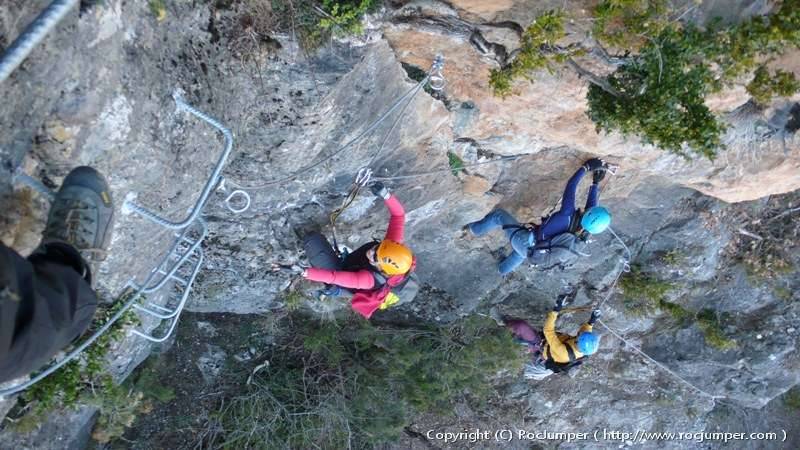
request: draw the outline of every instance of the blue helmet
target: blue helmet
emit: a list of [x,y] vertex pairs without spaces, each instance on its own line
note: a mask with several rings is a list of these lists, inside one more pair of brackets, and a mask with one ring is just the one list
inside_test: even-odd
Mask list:
[[605,207],[599,206],[594,206],[596,207],[589,208],[583,215],[581,219],[581,225],[583,229],[592,234],[597,234],[601,233],[607,229],[611,222],[611,214]]
[[582,332],[578,337],[577,342],[577,346],[578,350],[585,355],[589,355],[594,354],[598,350],[600,338],[598,335],[591,332]]

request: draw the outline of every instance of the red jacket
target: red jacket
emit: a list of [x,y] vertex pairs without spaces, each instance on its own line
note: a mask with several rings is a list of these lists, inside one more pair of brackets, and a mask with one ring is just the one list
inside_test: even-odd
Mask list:
[[[338,271],[316,268],[307,268],[306,278],[310,280],[330,284],[337,285],[345,288],[359,290],[368,290],[374,288],[375,280],[372,272],[368,270],[349,271],[339,270]],[[393,193],[389,198],[385,200],[385,204],[390,213],[390,218],[388,227],[384,239],[403,243],[404,237],[405,212],[402,205]]]

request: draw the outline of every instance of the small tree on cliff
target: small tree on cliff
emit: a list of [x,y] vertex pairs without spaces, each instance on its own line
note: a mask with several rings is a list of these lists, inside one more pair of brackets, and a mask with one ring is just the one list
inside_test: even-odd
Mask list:
[[[686,157],[688,148],[712,160],[721,144],[721,136],[725,127],[704,103],[706,96],[749,77],[748,91],[756,103],[766,104],[775,96],[788,96],[800,90],[800,84],[793,74],[778,70],[771,73],[766,64],[790,47],[800,47],[800,0],[783,0],[772,15],[755,17],[736,25],[723,25],[721,21],[714,21],[702,28],[681,21],[663,0],[603,0],[593,10],[592,45],[579,44],[559,45],[566,35],[564,27],[565,13],[551,11],[541,15],[523,32],[521,47],[512,61],[504,67],[491,72],[490,83],[497,95],[506,96],[512,93],[512,81],[521,77],[530,77],[534,71],[564,64],[589,81],[588,114],[600,130],[639,135],[644,141]],[[593,55],[616,68],[607,77],[596,74],[577,63],[575,57]],[[605,49],[606,45],[622,56],[613,56]]]

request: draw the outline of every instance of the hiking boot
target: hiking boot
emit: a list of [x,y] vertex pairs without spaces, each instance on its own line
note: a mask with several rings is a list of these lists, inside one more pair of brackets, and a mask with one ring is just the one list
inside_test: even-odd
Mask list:
[[105,260],[113,228],[113,204],[108,184],[100,173],[91,167],[81,166],[72,170],[64,180],[51,206],[43,237],[43,244],[58,242],[67,243],[79,251],[84,259],[89,262],[96,262]]

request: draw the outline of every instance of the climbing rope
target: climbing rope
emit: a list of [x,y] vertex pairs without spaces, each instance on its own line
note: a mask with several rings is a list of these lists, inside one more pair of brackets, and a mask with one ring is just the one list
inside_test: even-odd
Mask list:
[[712,399],[713,400],[722,399],[726,397],[724,396],[712,394],[696,386],[663,364],[646,354],[646,353],[623,337],[621,334],[616,332],[607,325],[600,319],[596,321],[602,325],[605,329],[618,339],[624,343],[646,359],[653,363],[660,368],[671,375],[676,379],[683,383],[702,395]]
[[[693,384],[663,364],[646,354],[646,353],[626,339],[619,333],[612,329],[600,319],[596,321],[604,327],[607,331],[645,358],[650,361],[682,383],[690,387],[699,393],[714,400],[726,397],[712,394],[711,394]],[[624,255],[621,260],[623,265],[613,280],[607,293],[601,302],[597,306],[591,309],[601,309],[614,293],[619,280],[623,273],[627,273],[631,271],[630,263],[632,255],[630,249],[625,243],[614,231],[610,226],[608,230],[621,245],[624,251]]]
[[615,292],[616,286],[623,273],[628,273],[631,269],[630,265],[631,255],[630,250],[623,240],[617,235],[611,227],[607,229],[622,246],[625,254],[621,259],[622,265],[618,271],[606,295],[595,309],[601,309],[603,306],[611,297]]
[[[288,175],[268,181],[258,185],[247,186],[229,179],[228,182],[236,188],[244,190],[260,190],[278,184],[293,180],[303,174],[312,170],[337,156],[347,150],[362,139],[376,130],[380,124],[388,118],[393,112],[407,101],[406,106],[410,103],[414,96],[428,84],[431,89],[438,90],[442,89],[440,80],[445,80],[441,74],[443,59],[441,56],[437,56],[430,71],[426,75],[419,83],[407,91],[363,131],[339,148],[323,158]],[[380,152],[376,152],[372,159],[373,161]]]
[[513,161],[527,156],[531,156],[533,154],[524,154],[522,155],[514,155],[504,156],[491,160],[468,164],[463,165],[459,167],[427,171],[411,174],[386,177],[373,177],[373,181],[385,181],[409,179],[445,173],[459,172],[473,167],[494,164],[506,161]]
[[332,230],[333,244],[334,250],[341,255],[336,232],[336,222],[338,218],[353,202],[358,195],[361,189],[369,184],[372,173],[371,169],[365,167],[365,168],[360,169],[353,183],[353,185],[349,193],[343,201],[340,207],[333,211],[330,217],[330,222]]

